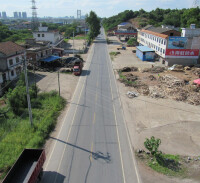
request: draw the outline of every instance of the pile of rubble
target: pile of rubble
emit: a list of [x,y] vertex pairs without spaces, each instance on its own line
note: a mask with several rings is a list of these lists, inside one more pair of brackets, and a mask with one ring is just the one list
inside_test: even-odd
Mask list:
[[131,72],[138,71],[138,68],[136,67],[125,67],[119,70],[121,72]]
[[147,68],[143,69],[142,72],[146,72],[155,73],[160,73],[165,71],[166,69],[163,67],[155,66],[157,67]]

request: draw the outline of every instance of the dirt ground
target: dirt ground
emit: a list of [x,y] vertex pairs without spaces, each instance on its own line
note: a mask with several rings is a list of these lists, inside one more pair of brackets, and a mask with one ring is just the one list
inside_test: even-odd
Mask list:
[[[153,136],[161,139],[160,150],[165,153],[174,154],[193,157],[200,156],[200,106],[195,106],[182,102],[178,102],[171,99],[156,99],[141,95],[132,99],[128,98],[126,94],[129,91],[134,91],[133,87],[125,87],[124,83],[117,82],[127,125],[134,150],[141,149],[145,149],[143,144],[146,138]],[[138,161],[138,166],[141,178],[143,183],[183,183],[200,182],[199,172],[200,162],[198,159],[197,165],[191,164],[187,167],[192,167],[190,174],[190,178],[185,179],[170,177],[157,173],[140,161]],[[115,57],[112,63],[114,71],[118,80],[119,78],[117,70],[129,66],[136,66],[141,70],[145,68],[150,68],[153,66],[163,66],[160,63],[144,62],[138,59],[131,49],[134,48],[128,48],[127,50],[119,51],[122,53]],[[108,37],[114,44],[108,44],[109,52],[116,51],[117,43],[118,39],[115,37]],[[179,77],[180,73],[177,73],[177,77]],[[188,78],[188,75],[184,76]],[[145,77],[145,75],[141,74]]]

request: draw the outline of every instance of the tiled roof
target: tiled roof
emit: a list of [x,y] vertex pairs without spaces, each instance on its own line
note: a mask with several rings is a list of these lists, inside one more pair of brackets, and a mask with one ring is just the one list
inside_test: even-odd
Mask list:
[[142,29],[141,32],[143,32],[157,36],[165,39],[168,38],[168,35],[163,35],[165,34],[158,33],[148,30],[146,30]]
[[26,50],[21,46],[17,44],[10,41],[6,41],[8,42],[1,42],[0,45],[0,52],[1,52],[7,56],[14,55],[22,52]]
[[176,30],[169,28],[155,27],[154,27],[150,29],[151,31],[159,33],[165,33],[165,32],[173,30],[176,31]]

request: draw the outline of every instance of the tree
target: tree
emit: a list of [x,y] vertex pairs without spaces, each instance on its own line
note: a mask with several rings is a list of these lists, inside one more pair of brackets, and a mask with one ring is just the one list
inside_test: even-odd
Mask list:
[[127,43],[127,44],[131,46],[135,46],[137,43],[137,39],[135,38],[130,38]]
[[146,148],[150,151],[153,156],[156,156],[158,153],[159,155],[158,150],[160,143],[161,145],[161,140],[160,139],[156,139],[153,135],[150,139],[146,138],[146,141],[144,143],[145,148]]
[[89,32],[88,37],[90,43],[94,38],[100,34],[100,26],[101,28],[100,24],[100,20],[97,16],[95,12],[91,11],[90,13],[86,18],[86,22],[89,26],[90,31]]
[[[9,103],[9,104],[12,110],[15,115],[21,115],[28,106],[27,102],[27,98],[25,82],[25,77],[23,73],[22,73],[18,82],[17,83],[16,88],[15,86],[14,90],[9,89],[9,93],[8,91],[7,96]],[[37,97],[36,91],[37,93],[38,89],[39,88],[32,86],[29,91],[30,95],[30,98],[33,99]]]

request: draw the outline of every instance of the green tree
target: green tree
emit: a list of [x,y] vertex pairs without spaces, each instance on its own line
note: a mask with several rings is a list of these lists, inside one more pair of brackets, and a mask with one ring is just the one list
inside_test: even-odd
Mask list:
[[90,32],[89,30],[88,37],[90,43],[96,36],[98,36],[99,33],[100,35],[100,26],[101,28],[100,24],[100,20],[97,16],[95,12],[91,11],[89,15],[86,17],[86,21],[89,26]]
[[153,135],[149,140],[147,137],[144,143],[145,148],[146,148],[150,151],[153,156],[156,156],[158,154],[158,150],[160,143],[161,145],[161,140],[160,139],[156,139]]
[[127,44],[131,46],[135,46],[137,43],[137,39],[135,38],[130,38],[127,43]]
[[[15,115],[21,115],[24,111],[26,107],[27,109],[28,104],[27,103],[27,98],[25,82],[25,77],[23,73],[22,73],[18,82],[17,83],[16,88],[15,86],[14,90],[9,89],[8,94],[7,92],[7,97],[9,102],[9,106],[10,106],[12,110]],[[29,90],[30,98],[32,99],[36,98],[38,89],[37,87],[32,86]]]

